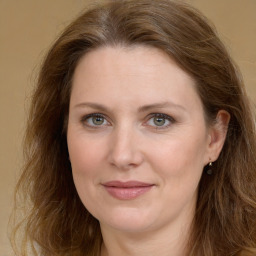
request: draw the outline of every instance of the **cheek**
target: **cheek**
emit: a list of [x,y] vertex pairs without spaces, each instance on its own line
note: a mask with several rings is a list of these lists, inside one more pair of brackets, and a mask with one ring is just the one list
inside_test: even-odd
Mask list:
[[202,174],[204,163],[205,145],[205,141],[198,136],[192,137],[184,136],[163,145],[159,148],[155,147],[156,154],[150,158],[157,160],[151,165],[154,165],[154,169],[158,174],[163,185],[166,201],[172,204],[175,204],[178,210],[188,203],[196,197],[198,185]]
[[[73,175],[75,180],[80,177],[84,177],[88,178],[92,177],[98,173],[94,171],[98,169],[99,169],[100,159],[104,158],[104,152],[103,145],[98,145],[95,141],[91,142],[89,138],[83,138],[80,136],[74,136],[71,134],[68,138],[68,146]],[[84,181],[89,181],[88,179],[84,179]]]
[[75,186],[81,200],[87,209],[91,212],[90,210],[95,208],[95,202],[93,197],[95,190],[95,185],[97,188],[99,181],[99,172],[104,168],[100,164],[100,160],[103,156],[103,148],[96,144],[98,143],[92,143],[89,138],[86,139],[80,136],[72,136],[72,133],[68,138],[68,146],[70,158],[72,169],[73,178]]
[[[178,137],[178,136],[174,139],[167,139],[164,143],[160,143],[160,145],[157,141],[154,145],[154,151],[148,157],[148,161],[151,161],[152,165],[154,165],[154,169],[161,171],[163,175],[173,178],[173,177],[180,178],[184,176],[188,176],[193,175],[196,173],[200,174],[203,168],[206,149],[206,145],[205,141],[202,137],[198,136],[184,136]],[[153,163],[153,158],[155,160]]]

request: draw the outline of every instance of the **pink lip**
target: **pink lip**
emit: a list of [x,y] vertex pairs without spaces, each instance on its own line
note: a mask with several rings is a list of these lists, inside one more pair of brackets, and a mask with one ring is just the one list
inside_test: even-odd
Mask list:
[[137,181],[129,181],[125,182],[117,181],[111,181],[103,184],[102,184],[105,188],[109,194],[115,198],[122,200],[129,200],[134,199],[147,192],[155,185],[151,184]]

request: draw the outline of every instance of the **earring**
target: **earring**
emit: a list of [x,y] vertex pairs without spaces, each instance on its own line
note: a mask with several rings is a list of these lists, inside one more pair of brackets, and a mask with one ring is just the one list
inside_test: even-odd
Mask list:
[[208,170],[207,168],[206,172],[208,175],[212,175],[213,172],[212,167],[212,163],[211,161],[208,165]]

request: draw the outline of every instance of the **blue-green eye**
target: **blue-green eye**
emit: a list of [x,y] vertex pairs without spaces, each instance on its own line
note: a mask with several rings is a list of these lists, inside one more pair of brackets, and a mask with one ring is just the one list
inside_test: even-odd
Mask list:
[[155,117],[154,116],[153,121],[156,126],[162,126],[166,124],[166,119],[162,117]]
[[174,119],[168,115],[160,113],[158,113],[150,115],[152,116],[148,121],[148,125],[152,126],[156,128],[164,128],[170,126],[174,121]]
[[97,126],[101,126],[108,125],[108,123],[104,116],[100,114],[92,114],[85,116],[82,120],[83,123],[89,126],[93,127]]

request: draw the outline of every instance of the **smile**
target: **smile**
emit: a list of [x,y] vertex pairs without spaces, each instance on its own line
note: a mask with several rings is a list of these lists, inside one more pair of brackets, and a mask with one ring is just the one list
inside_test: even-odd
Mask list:
[[108,182],[103,184],[103,185],[107,192],[113,197],[120,200],[129,200],[134,199],[144,194],[150,190],[154,185],[155,184],[152,184],[136,181],[120,182],[122,181],[112,181]]

